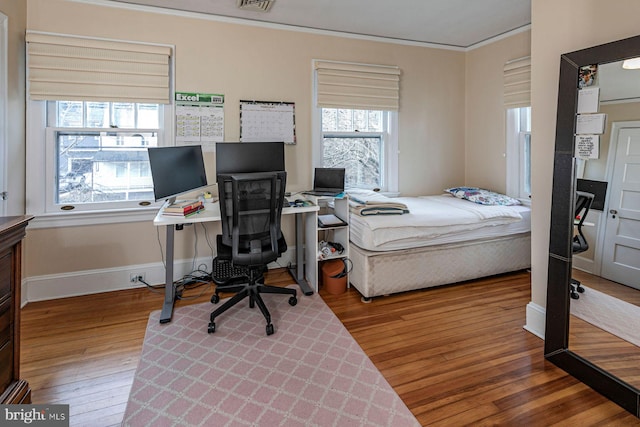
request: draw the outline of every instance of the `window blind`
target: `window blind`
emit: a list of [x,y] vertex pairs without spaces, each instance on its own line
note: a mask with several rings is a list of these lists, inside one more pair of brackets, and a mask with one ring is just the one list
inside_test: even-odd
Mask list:
[[504,65],[504,104],[505,108],[516,108],[531,106],[530,94],[531,86],[531,62],[530,57],[526,57],[509,61]]
[[325,61],[315,61],[317,106],[328,108],[343,108],[398,111],[399,107],[399,89],[400,69],[395,66],[388,66],[365,64],[359,64]]
[[27,62],[30,100],[103,101],[118,102],[155,103],[166,104],[170,102],[170,47],[138,43],[96,39],[73,36],[26,32],[27,50]]

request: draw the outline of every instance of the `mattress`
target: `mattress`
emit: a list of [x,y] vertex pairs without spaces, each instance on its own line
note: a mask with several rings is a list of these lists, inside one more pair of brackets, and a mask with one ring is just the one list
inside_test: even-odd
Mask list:
[[390,199],[406,204],[411,213],[400,215],[361,216],[356,214],[350,214],[350,241],[361,248],[371,251],[382,251],[397,250],[487,239],[530,232],[531,220],[529,206],[491,206],[481,205],[447,195],[412,197],[403,197]]
[[349,275],[349,282],[366,298],[455,283],[477,278],[530,268],[531,252],[530,232],[502,237],[384,252],[368,251],[353,245],[350,248],[350,257],[354,267]]

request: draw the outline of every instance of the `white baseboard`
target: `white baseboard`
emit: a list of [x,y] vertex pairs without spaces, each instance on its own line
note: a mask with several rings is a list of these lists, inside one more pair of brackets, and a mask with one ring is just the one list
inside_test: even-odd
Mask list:
[[546,309],[532,302],[527,304],[526,311],[526,324],[524,327],[524,329],[533,334],[544,340],[545,333],[546,313]]
[[[128,265],[114,268],[78,271],[59,274],[36,276],[23,278],[21,285],[21,305],[23,306],[30,302],[40,301],[128,289],[146,286],[141,283],[131,284],[130,275],[134,273],[144,273],[147,284],[154,285],[163,284],[165,280],[165,269],[163,264],[159,262],[146,264]],[[192,272],[194,263],[193,259],[174,260],[174,281]],[[291,265],[295,265],[295,247],[288,249],[276,262],[269,264],[269,268],[285,267]],[[206,265],[206,271],[211,271],[212,257],[202,257],[195,261],[196,268]]]

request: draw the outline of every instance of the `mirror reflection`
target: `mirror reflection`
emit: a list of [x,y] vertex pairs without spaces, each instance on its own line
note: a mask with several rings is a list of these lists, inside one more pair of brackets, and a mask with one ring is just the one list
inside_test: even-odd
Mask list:
[[[591,115],[603,114],[606,119],[601,133],[584,134],[584,146],[576,151],[577,194],[592,194],[594,199],[579,207],[581,196],[576,197],[576,216],[574,224],[572,285],[570,305],[570,325],[569,348],[576,353],[635,387],[640,388],[640,283],[640,65],[624,69],[622,61],[603,64],[594,64],[580,69],[578,108]],[[576,123],[576,133],[583,134]]]

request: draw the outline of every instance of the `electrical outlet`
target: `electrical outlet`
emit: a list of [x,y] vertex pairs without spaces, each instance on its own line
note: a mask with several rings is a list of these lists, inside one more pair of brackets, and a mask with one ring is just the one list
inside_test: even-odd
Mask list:
[[130,282],[131,284],[135,284],[146,281],[145,280],[145,273],[141,272],[136,272],[138,273],[130,273]]

